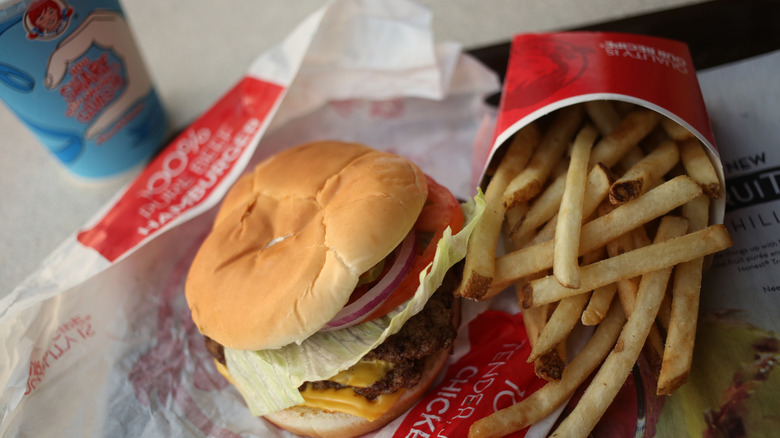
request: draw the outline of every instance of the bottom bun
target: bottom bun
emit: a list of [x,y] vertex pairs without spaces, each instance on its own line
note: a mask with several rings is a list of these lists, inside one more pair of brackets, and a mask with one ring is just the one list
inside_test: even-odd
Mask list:
[[394,405],[381,417],[373,422],[364,418],[344,413],[327,411],[303,406],[296,406],[265,416],[266,419],[279,427],[303,436],[322,438],[329,438],[333,437],[346,438],[359,436],[379,429],[403,414],[417,402],[434,382],[447,361],[449,349],[438,351],[427,359],[424,371],[418,384],[406,390]]

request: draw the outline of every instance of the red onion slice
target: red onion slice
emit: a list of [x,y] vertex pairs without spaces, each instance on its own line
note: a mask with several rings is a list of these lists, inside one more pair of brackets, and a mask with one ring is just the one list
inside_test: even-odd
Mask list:
[[385,275],[370,289],[362,296],[339,311],[321,330],[325,331],[344,328],[360,323],[376,308],[386,301],[401,281],[408,273],[413,263],[415,252],[416,234],[413,230],[407,235],[399,246],[393,264]]

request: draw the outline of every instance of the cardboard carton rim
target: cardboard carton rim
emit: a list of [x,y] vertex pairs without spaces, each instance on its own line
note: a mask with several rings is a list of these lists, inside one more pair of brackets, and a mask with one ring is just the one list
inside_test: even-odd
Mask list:
[[[593,93],[580,95],[560,100],[536,110],[514,123],[508,128],[497,136],[491,147],[491,151],[481,171],[478,186],[483,186],[485,175],[489,165],[496,153],[509,138],[525,126],[538,119],[557,110],[576,104],[599,100],[623,101],[644,107],[671,119],[684,127],[705,145],[707,154],[714,165],[721,187],[725,187],[725,177],[722,164],[716,145],[711,144],[709,140],[691,125],[680,117],[664,108],[633,96],[613,93]],[[725,192],[720,198],[712,200],[710,208],[711,224],[722,224],[724,219],[726,197]]]

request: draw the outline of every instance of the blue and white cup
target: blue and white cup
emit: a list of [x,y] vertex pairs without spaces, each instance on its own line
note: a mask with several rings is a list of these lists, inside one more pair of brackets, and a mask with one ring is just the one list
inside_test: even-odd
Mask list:
[[168,126],[166,114],[153,86],[118,0],[0,0],[0,98],[64,166],[76,175],[90,179],[106,178],[122,173],[149,159],[164,143]]

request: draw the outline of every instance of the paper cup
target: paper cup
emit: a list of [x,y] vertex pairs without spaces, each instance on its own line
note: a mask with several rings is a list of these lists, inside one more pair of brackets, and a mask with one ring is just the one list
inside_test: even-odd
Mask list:
[[0,0],[0,98],[72,174],[87,178],[102,178],[117,175],[148,159],[163,143],[167,129],[166,115],[154,89],[118,0]]
[[[684,43],[672,40],[632,34],[591,32],[563,32],[555,33],[517,35],[512,42],[508,65],[492,143],[484,147],[475,149],[472,172],[475,184],[482,184],[491,160],[499,149],[521,128],[549,113],[567,106],[594,100],[608,100],[628,102],[653,110],[673,120],[694,134],[705,146],[723,187],[724,179],[722,166],[711,127],[688,48]],[[722,223],[725,207],[725,195],[711,202],[712,223]]]

